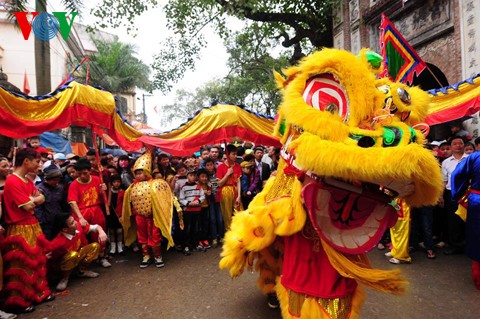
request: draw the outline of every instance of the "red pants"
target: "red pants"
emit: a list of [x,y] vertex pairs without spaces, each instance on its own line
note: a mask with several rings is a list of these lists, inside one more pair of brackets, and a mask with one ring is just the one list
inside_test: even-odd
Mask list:
[[[93,206],[81,209],[79,209],[84,218],[91,226],[96,224],[101,226],[104,231],[106,231],[106,224],[105,217],[102,210],[100,206]],[[90,239],[90,242],[98,242],[98,232],[90,232],[88,235]],[[106,243],[101,244],[100,255],[104,252],[106,247]],[[77,219],[76,216],[75,214],[75,219]]]
[[140,216],[139,214],[135,216],[137,227],[137,236],[139,244],[146,244],[151,247],[159,247],[161,243],[162,237],[160,229],[155,226],[152,216],[148,217]]
[[472,260],[472,276],[473,282],[476,287],[476,288],[480,290],[480,262]]

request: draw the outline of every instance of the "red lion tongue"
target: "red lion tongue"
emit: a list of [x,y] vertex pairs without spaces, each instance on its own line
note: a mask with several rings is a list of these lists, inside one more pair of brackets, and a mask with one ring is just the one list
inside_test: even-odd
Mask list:
[[333,187],[315,182],[309,182],[302,190],[305,205],[308,211],[310,219],[318,235],[330,245],[334,248],[342,252],[350,254],[358,254],[367,252],[373,248],[380,240],[385,230],[395,224],[397,217],[396,211],[391,206],[379,201],[346,190]]

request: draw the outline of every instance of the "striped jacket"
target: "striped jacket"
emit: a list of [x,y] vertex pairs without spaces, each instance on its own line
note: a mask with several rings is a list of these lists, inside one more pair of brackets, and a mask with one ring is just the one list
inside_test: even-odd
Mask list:
[[[201,186],[197,183],[187,183],[180,188],[179,197],[179,201],[182,206],[186,212],[191,211],[201,211],[201,204],[205,199],[205,195],[203,190]],[[199,202],[199,206],[189,206],[189,204],[196,200]]]

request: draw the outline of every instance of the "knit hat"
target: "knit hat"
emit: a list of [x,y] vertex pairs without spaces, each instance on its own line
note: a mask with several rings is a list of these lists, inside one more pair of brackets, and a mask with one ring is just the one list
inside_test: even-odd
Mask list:
[[263,152],[264,152],[264,147],[260,145],[259,145],[254,148],[254,152],[258,151],[259,150]]
[[47,167],[43,170],[45,179],[47,179],[47,180],[61,177],[62,175],[61,170],[55,165],[53,164]]
[[244,161],[239,165],[243,168],[250,167],[254,166],[254,165],[247,161]]
[[79,156],[73,153],[70,153],[66,155],[66,159],[69,160],[73,160],[71,159],[78,160],[79,158]]
[[197,175],[197,171],[194,169],[190,169],[187,171],[187,175],[193,174]]
[[56,153],[53,157],[53,159],[58,160],[67,160],[66,156],[62,153]]

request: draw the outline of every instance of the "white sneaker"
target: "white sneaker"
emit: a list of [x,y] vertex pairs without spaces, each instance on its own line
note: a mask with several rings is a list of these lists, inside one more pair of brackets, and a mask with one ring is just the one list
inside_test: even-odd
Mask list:
[[17,318],[17,315],[15,314],[5,312],[0,310],[0,319],[13,319]]
[[[59,291],[64,291],[67,287],[69,279],[69,277],[66,277],[62,278],[58,284],[57,283],[56,290]],[[4,318],[2,317],[0,316],[0,318]]]
[[117,250],[117,246],[115,242],[111,242],[110,247],[109,255],[110,253],[110,255],[114,255],[115,254]]
[[443,241],[438,242],[436,245],[435,243],[435,247],[440,248],[442,248],[446,246],[445,242]]
[[105,268],[108,268],[112,266],[110,262],[105,258],[101,258],[100,261],[100,265]]
[[123,247],[123,243],[121,242],[117,242],[117,252],[118,254],[122,254],[124,252]]
[[391,251],[387,252],[384,254],[386,257],[392,257]]
[[86,271],[80,272],[78,273],[78,277],[83,278],[95,278],[99,276],[99,273],[94,272],[89,270],[84,270]]
[[150,256],[148,255],[144,255],[146,256],[143,256],[142,262],[140,264],[140,268],[144,269],[145,268],[146,268],[151,264],[152,260]]
[[393,264],[409,264],[412,262],[404,260],[400,260],[394,257],[393,257],[389,259],[389,262]]
[[157,268],[161,268],[165,266],[163,265],[165,265],[161,256],[159,257],[155,257],[154,259],[155,265]]

